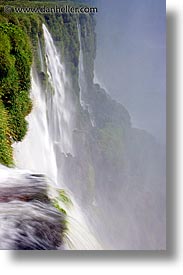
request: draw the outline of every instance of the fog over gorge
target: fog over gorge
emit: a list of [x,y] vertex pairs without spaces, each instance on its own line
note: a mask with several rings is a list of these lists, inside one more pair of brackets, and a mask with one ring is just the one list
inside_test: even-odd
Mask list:
[[106,87],[111,96],[123,104],[127,108],[130,113],[134,127],[144,129],[156,137],[161,144],[165,145],[166,123],[166,34],[166,13],[164,1],[144,0],[140,1],[136,0],[124,1],[115,0],[111,1],[99,0],[95,2],[98,8],[97,21],[97,57],[95,63],[96,75],[101,84]]

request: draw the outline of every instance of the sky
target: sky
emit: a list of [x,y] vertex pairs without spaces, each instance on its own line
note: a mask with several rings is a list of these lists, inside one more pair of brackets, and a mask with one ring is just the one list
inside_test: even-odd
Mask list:
[[166,8],[165,0],[97,0],[98,11],[97,18],[97,57],[95,63],[95,71],[97,79],[107,90],[112,97],[123,104],[128,110],[131,116],[133,126],[146,130],[155,136],[160,143],[165,144],[166,121],[166,26]]

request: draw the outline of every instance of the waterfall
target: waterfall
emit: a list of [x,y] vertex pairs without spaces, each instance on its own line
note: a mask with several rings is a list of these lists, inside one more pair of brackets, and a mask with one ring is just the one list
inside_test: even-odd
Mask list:
[[84,60],[82,47],[81,30],[80,24],[78,22],[77,26],[78,30],[78,35],[80,48],[79,59],[79,73],[78,80],[80,92],[80,104],[83,109],[84,110],[88,112],[90,121],[93,128],[94,126],[95,128],[95,122],[92,113],[92,111],[89,104],[87,104],[85,99],[86,95],[87,85],[86,78],[84,70]]
[[41,67],[41,71],[44,72],[44,64],[42,50],[39,35],[38,37],[38,53]]
[[77,24],[78,30],[78,35],[80,48],[79,59],[79,77],[78,81],[80,90],[80,103],[83,109],[85,110],[87,109],[87,105],[86,105],[84,100],[83,98],[83,94],[86,88],[86,82],[84,72],[83,55],[81,40],[81,31],[79,23]]
[[54,208],[50,202],[48,194],[48,189],[51,182],[42,175],[38,174],[33,174],[29,171],[15,168],[14,169],[5,167],[0,164],[0,249],[11,249],[15,250],[19,249],[24,250],[43,250],[64,249],[63,242],[64,233],[66,229],[65,220],[65,215]]
[[33,102],[33,110],[27,119],[29,124],[29,130],[26,136],[22,142],[14,145],[14,157],[18,168],[31,170],[32,172],[44,174],[60,187],[69,193],[73,206],[66,209],[68,217],[68,231],[65,235],[64,244],[64,249],[84,249],[82,250],[102,249],[101,248],[98,242],[91,232],[92,232],[91,226],[89,225],[85,216],[76,202],[72,193],[67,187],[64,177],[60,178],[58,171],[58,164],[56,159],[57,147],[58,145],[60,149],[60,153],[67,155],[68,153],[73,154],[72,133],[73,122],[72,115],[73,107],[72,102],[69,102],[69,94],[66,93],[69,91],[69,83],[65,73],[65,70],[51,36],[45,25],[43,25],[43,29],[45,42],[46,60],[48,79],[50,85],[52,89],[47,88],[46,93],[43,90],[35,70],[32,69],[31,76],[32,85],[31,94]]
[[45,174],[55,182],[57,183],[57,167],[53,143],[49,133],[47,118],[47,111],[46,100],[45,95],[41,89],[41,86],[36,72],[32,70],[31,75],[31,96],[33,103],[34,108],[31,113],[27,118],[29,130],[26,136],[22,142],[14,145],[14,155],[15,161],[18,167],[30,170],[35,173],[40,173]]
[[48,80],[51,88],[48,92],[48,101],[49,101],[47,105],[48,109],[48,114],[50,133],[51,134],[55,144],[60,147],[61,152],[65,154],[69,154],[73,155],[73,146],[72,138],[73,122],[72,118],[73,106],[71,100],[69,96],[69,82],[66,75],[64,66],[61,62],[61,58],[55,46],[51,35],[47,29],[45,25],[43,25],[43,29],[45,41],[45,45],[46,57],[47,68]]

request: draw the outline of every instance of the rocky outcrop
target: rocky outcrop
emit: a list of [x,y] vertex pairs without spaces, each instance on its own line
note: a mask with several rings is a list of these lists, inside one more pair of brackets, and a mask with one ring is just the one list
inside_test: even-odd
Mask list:
[[53,205],[52,201],[48,195],[48,187],[49,189],[48,180],[43,175],[33,174],[15,169],[11,169],[0,166],[0,222],[1,226],[0,231],[0,249],[7,249],[38,250],[48,250],[63,249],[63,243],[64,233],[66,230],[66,216],[62,211],[58,211]]

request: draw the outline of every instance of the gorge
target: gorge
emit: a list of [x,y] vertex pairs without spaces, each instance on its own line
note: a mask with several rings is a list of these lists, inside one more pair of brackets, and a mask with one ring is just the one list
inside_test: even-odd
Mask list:
[[0,164],[0,241],[0,249],[30,249],[119,250],[166,249],[166,229],[165,167],[165,156],[161,147],[152,135],[143,130],[134,128],[131,122],[130,115],[124,106],[112,99],[98,83],[94,83],[94,61],[96,57],[96,48],[95,19],[93,14],[46,14],[42,15],[8,14],[1,13],[0,19],[0,49]]

